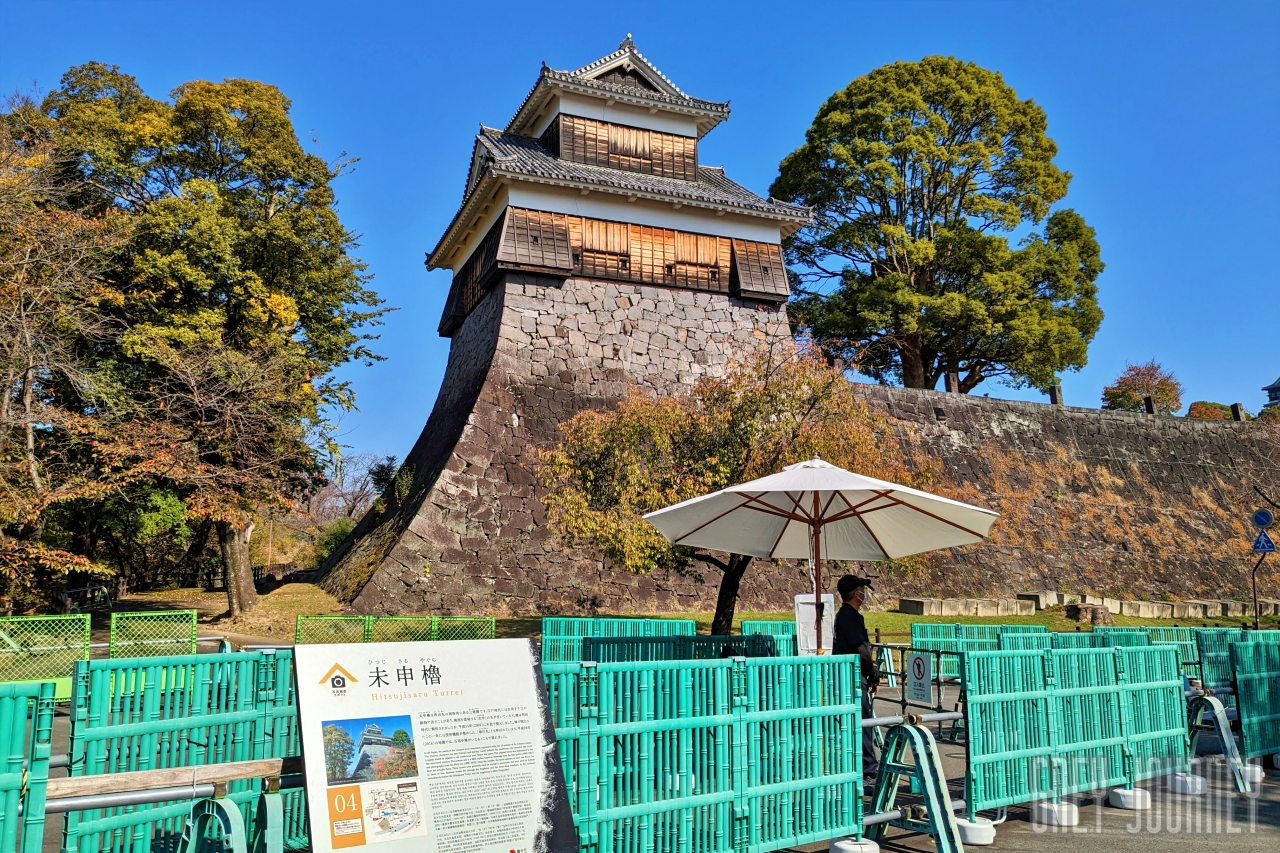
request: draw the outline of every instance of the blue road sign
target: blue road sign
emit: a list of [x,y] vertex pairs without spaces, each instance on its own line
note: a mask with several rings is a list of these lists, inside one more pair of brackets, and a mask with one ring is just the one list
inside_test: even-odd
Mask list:
[[1264,508],[1255,510],[1252,517],[1253,524],[1259,528],[1267,528],[1271,527],[1274,521],[1273,513],[1269,510]]
[[1260,530],[1253,543],[1253,552],[1263,554],[1276,552],[1276,546],[1265,530]]

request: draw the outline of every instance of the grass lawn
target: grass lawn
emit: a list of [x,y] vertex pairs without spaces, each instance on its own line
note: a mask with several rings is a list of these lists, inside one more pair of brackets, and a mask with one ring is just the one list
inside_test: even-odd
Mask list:
[[[196,609],[203,630],[212,633],[225,632],[292,642],[296,615],[339,615],[344,612],[341,603],[314,584],[290,583],[260,596],[260,604],[255,610],[234,620],[227,619],[226,593],[187,589],[129,595],[116,604],[119,610],[155,610]],[[865,614],[871,632],[880,629],[884,641],[899,642],[908,638],[912,622],[988,624],[1042,624],[1052,631],[1074,631],[1080,624],[1066,618],[1063,608],[1056,607],[1027,617],[921,617],[890,611],[875,611]],[[1252,626],[1252,619],[1162,620],[1115,616],[1116,625],[1183,626]],[[535,637],[541,634],[541,620],[539,616],[500,618],[496,619],[496,636],[501,637]],[[739,611],[735,617],[733,631],[739,633],[742,620],[794,620],[794,612],[763,612]],[[709,634],[713,613],[657,614],[645,618],[692,619],[696,621],[698,634]],[[1262,628],[1280,628],[1280,617],[1271,616],[1262,618]]]

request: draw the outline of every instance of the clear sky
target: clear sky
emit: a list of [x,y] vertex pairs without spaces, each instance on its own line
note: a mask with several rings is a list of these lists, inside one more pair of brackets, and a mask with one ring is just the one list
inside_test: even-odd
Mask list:
[[[69,66],[91,60],[117,64],[155,97],[190,79],[250,78],[277,84],[292,100],[296,129],[325,158],[348,152],[362,161],[338,186],[342,219],[362,236],[359,253],[376,277],[373,286],[398,311],[389,317],[376,349],[388,359],[376,366],[343,369],[356,388],[360,410],[342,419],[342,439],[353,451],[405,455],[427,419],[443,372],[449,344],[435,332],[451,273],[425,271],[422,261],[457,208],[478,123],[503,127],[537,77],[540,63],[571,70],[612,51],[629,31],[641,52],[679,86],[696,97],[732,101],[732,117],[702,141],[699,162],[724,165],[732,179],[765,194],[781,158],[797,146],[821,102],[851,79],[885,63],[947,53],[1001,72],[1020,95],[1044,106],[1062,166],[1074,175],[1064,206],[1074,207],[1096,228],[1107,267],[1098,284],[1106,316],[1083,371],[1063,377],[1068,404],[1097,406],[1101,388],[1129,363],[1158,359],[1186,384],[1185,403],[1202,398],[1259,409],[1265,397],[1258,389],[1280,376],[1280,334],[1276,334],[1280,107],[1280,3],[999,2],[693,3],[599,4],[463,3],[224,0],[217,3],[0,0],[0,91],[49,89]],[[1044,398],[994,385],[976,390],[997,397]]]

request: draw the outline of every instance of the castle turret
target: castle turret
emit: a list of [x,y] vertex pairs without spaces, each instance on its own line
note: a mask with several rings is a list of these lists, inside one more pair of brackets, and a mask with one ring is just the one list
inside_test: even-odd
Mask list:
[[[636,576],[606,565],[591,553],[565,548],[549,530],[534,475],[538,449],[557,439],[558,424],[584,409],[612,405],[636,385],[661,394],[679,393],[763,342],[790,339],[784,305],[790,292],[779,243],[810,220],[809,209],[758,196],[699,160],[698,141],[729,116],[729,105],[687,96],[638,52],[629,35],[617,51],[572,72],[544,68],[505,129],[482,127],[475,140],[461,205],[426,261],[429,268],[454,271],[438,332],[452,340],[445,377],[427,426],[405,461],[404,475],[324,567],[322,584],[360,612],[570,612],[596,609],[675,610],[713,601],[718,578]],[[804,588],[798,570],[761,575],[742,592],[744,606],[789,607],[792,587]]]

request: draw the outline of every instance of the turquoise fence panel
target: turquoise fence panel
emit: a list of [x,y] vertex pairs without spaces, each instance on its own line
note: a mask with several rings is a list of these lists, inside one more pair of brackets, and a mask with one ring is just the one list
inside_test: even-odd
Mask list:
[[[1205,688],[1216,690],[1231,686],[1232,680],[1229,643],[1245,641],[1245,631],[1237,628],[1196,628],[1196,637],[1198,648],[1202,683]],[[1234,697],[1227,695],[1219,697],[1227,705],[1234,705]]]
[[1053,649],[1081,649],[1094,648],[1096,638],[1091,632],[1054,632],[1050,636]]
[[578,660],[581,650],[581,637],[643,637],[688,636],[697,634],[695,620],[640,619],[580,617],[544,617],[542,623],[541,656],[543,661],[569,661]]
[[1124,694],[1127,698],[1125,724],[1125,736],[1133,762],[1132,781],[1140,781],[1188,770],[1190,761],[1185,688],[1181,656],[1175,644],[1159,644],[1143,647],[1125,647],[1118,650],[1116,659],[1120,683],[1127,685]]
[[0,682],[55,682],[55,701],[70,700],[72,677],[75,661],[89,659],[90,617],[87,613],[70,615],[0,617]]
[[[172,657],[84,661],[77,664],[69,738],[70,772],[73,776],[110,774],[129,771],[195,766],[261,758],[301,755],[291,650]],[[65,817],[62,848],[65,853],[147,853],[170,850],[181,837],[190,808],[190,800],[68,813]],[[304,794],[290,791],[283,797],[288,849],[308,847]],[[260,780],[231,783],[228,796],[243,811],[247,825],[253,825],[261,794]]]
[[795,621],[767,620],[744,620],[741,624],[741,634],[746,635],[764,634],[775,637],[776,647],[780,655],[794,656],[798,654],[796,627]]
[[965,656],[963,685],[966,719],[968,763],[966,798],[971,815],[981,810],[1124,785],[1187,768],[1189,761],[1182,674],[1174,646],[1137,647],[969,653]]
[[919,648],[928,648],[924,643],[933,640],[951,640],[958,639],[957,626],[953,624],[943,623],[911,623],[911,641],[913,646]]
[[1052,635],[1045,633],[1002,633],[998,638],[999,651],[1039,651],[1052,648]]
[[999,634],[1015,634],[1019,633],[1042,634],[1048,633],[1047,627],[1043,625],[998,625]]
[[997,641],[1002,629],[1001,625],[977,624],[957,624],[956,629],[958,638],[968,641],[990,642],[991,646],[990,650],[995,650]]
[[109,653],[111,658],[157,657],[196,653],[197,629],[197,611],[192,610],[161,612],[115,612],[111,613]]
[[[583,851],[681,851],[687,853],[762,853],[857,832],[861,827],[861,747],[859,676],[854,660],[841,657],[790,658],[613,664],[555,663],[544,665],[562,762],[573,756],[566,778]],[[566,702],[575,670],[578,702]]]
[[1180,659],[1184,673],[1189,677],[1199,677],[1199,652],[1195,637],[1195,630],[1187,627],[1147,627],[1145,629],[1152,643],[1173,644],[1178,647]]
[[40,853],[43,841],[45,796],[49,767],[56,686],[50,681],[0,684],[0,853]]
[[[1280,636],[1276,639],[1259,642],[1239,642],[1230,644],[1229,652],[1241,732],[1239,747],[1245,759],[1271,754],[1280,754]],[[1250,640],[1262,632],[1249,632]]]
[[799,660],[750,659],[742,663],[746,676],[746,698],[743,715],[747,740],[745,769],[734,766],[735,774],[745,775],[739,803],[745,803],[747,853],[762,853],[826,840],[858,831],[862,822],[862,777],[860,675],[853,663],[827,656]]
[[1151,639],[1145,630],[1130,630],[1128,631],[1109,631],[1104,633],[1094,632],[1099,639],[1096,647],[1138,647],[1151,645]]
[[776,657],[775,637],[762,635],[728,636],[641,637],[587,637],[581,639],[581,660],[603,663],[638,661],[689,660],[710,660],[733,657]]

